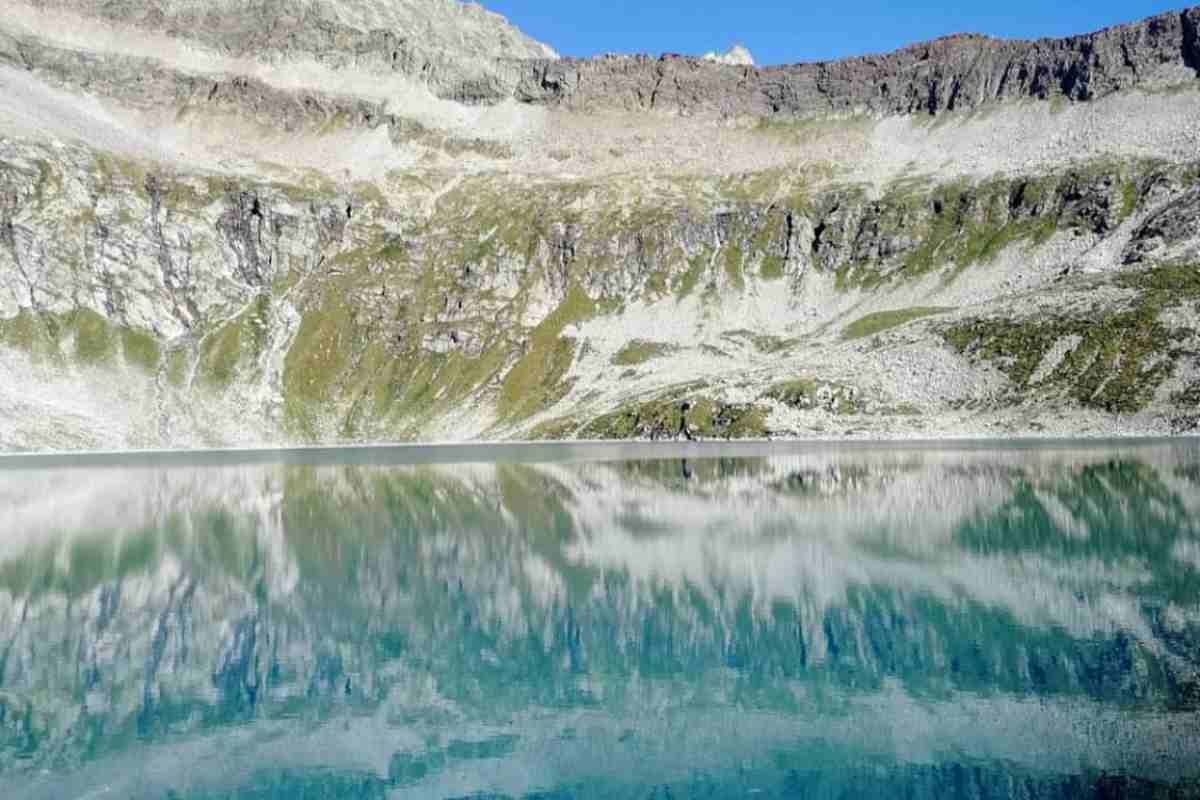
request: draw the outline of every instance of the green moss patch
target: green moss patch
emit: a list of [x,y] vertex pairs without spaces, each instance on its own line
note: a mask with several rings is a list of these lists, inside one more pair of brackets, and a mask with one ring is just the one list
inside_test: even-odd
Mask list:
[[743,252],[737,245],[726,245],[724,249],[723,258],[724,271],[729,284],[735,289],[740,291],[745,288],[745,281],[743,275]]
[[1139,189],[1137,183],[1132,180],[1126,180],[1122,185],[1122,204],[1119,219],[1123,221],[1132,215],[1137,207],[1139,199]]
[[[741,344],[748,343],[761,353],[770,355],[787,351],[797,344],[800,340],[793,338],[785,338],[769,334],[762,334],[746,329],[737,329],[722,332],[721,339]],[[717,351],[716,355],[725,356],[725,352]],[[702,346],[703,349],[708,346]]]
[[1081,404],[1112,412],[1131,412],[1146,407],[1158,387],[1171,371],[1170,361],[1156,359],[1157,354],[1165,352],[1170,343],[1170,334],[1149,315],[1141,312],[1106,315],[1093,320],[1065,319],[1041,320],[978,320],[952,328],[946,334],[947,340],[958,352],[995,363],[1023,393],[1031,388],[1031,379],[1049,352],[1059,341],[1069,337],[1079,337],[1080,343],[1068,353],[1047,380],[1062,387]]
[[1170,264],[1143,270],[1131,271],[1119,274],[1114,281],[1119,287],[1141,291],[1147,301],[1168,307],[1191,300],[1200,299],[1200,264]]

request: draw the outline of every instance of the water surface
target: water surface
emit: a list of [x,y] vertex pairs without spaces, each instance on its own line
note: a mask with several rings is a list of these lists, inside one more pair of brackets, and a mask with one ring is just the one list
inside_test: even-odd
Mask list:
[[1200,446],[1193,442],[1059,443],[1036,445],[457,448],[0,460],[0,798],[229,798],[540,797],[567,798],[1200,796]]

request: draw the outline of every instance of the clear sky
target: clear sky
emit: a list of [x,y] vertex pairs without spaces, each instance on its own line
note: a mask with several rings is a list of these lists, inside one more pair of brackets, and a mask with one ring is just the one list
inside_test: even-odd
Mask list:
[[1004,37],[1031,38],[1082,33],[1189,5],[1143,0],[1057,0],[1043,3],[1030,0],[998,0],[957,2],[921,0],[845,0],[841,2],[807,2],[800,0],[683,0],[481,0],[485,6],[506,16],[525,32],[568,56],[588,56],[604,52],[681,53],[698,55],[710,50],[726,50],[737,42],[747,46],[761,65],[828,60],[840,57],[885,51],[950,33],[975,32]]

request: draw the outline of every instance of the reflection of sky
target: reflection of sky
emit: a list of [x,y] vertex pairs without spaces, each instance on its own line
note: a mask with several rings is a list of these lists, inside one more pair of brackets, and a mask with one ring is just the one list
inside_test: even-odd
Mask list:
[[[431,770],[415,785],[438,797],[486,789],[516,793],[582,778],[583,765],[600,761],[634,781],[753,761],[766,751],[799,752],[818,743],[863,757],[920,765],[950,758],[1001,760],[1035,770],[1118,769],[1149,777],[1183,776],[1199,753],[1195,713],[1109,707],[1086,697],[956,693],[919,699],[893,681],[852,691],[779,678],[774,687],[788,702],[737,708],[744,676],[708,665],[703,675],[578,674],[575,684],[599,705],[488,709],[439,689],[450,670],[498,664],[531,646],[559,641],[564,624],[609,621],[613,637],[635,643],[649,618],[715,648],[737,631],[743,609],[765,627],[780,603],[792,608],[813,666],[826,662],[831,612],[857,625],[869,617],[864,591],[923,625],[924,608],[966,622],[966,629],[931,626],[924,636],[970,635],[969,619],[983,608],[1012,619],[1011,648],[1035,632],[1099,644],[1126,636],[1179,679],[1195,681],[1200,660],[1185,644],[1200,641],[1200,597],[1188,605],[1155,594],[1164,570],[1195,587],[1200,579],[1200,538],[1193,514],[1199,489],[1162,453],[1133,462],[1132,483],[1112,480],[1105,451],[1049,456],[1036,452],[995,456],[930,452],[800,456],[726,464],[494,466],[284,468],[279,466],[0,473],[0,645],[8,647],[0,702],[36,709],[51,742],[68,742],[81,709],[115,719],[131,717],[151,699],[176,695],[219,704],[215,673],[236,662],[248,629],[257,633],[254,667],[264,672],[271,657],[287,665],[291,678],[262,688],[263,703],[302,703],[331,654],[360,691],[386,691],[387,700],[313,727],[259,715],[255,722],[117,751],[75,776],[80,787],[144,776],[151,786],[175,785],[180,764],[236,756],[220,774],[239,781],[261,764],[316,764],[385,776],[394,753],[426,754],[452,721],[456,736],[483,741],[515,734],[505,752]],[[965,540],[961,531],[1009,517],[1020,486],[1053,528],[1019,549]],[[406,655],[378,659],[360,639],[389,627],[408,632],[445,658],[459,633],[488,634],[482,650],[441,664]],[[70,580],[88,558],[114,560],[95,585]],[[149,538],[151,555],[124,569],[122,553]],[[37,784],[48,798],[62,787],[54,774]],[[91,669],[99,678],[81,694],[81,673]],[[0,774],[18,767],[0,753]],[[571,671],[567,660],[536,669]],[[12,576],[36,576],[32,589]]]

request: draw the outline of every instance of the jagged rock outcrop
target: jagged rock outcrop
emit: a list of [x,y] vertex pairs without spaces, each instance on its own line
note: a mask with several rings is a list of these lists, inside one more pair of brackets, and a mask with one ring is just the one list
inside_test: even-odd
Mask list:
[[247,4],[230,0],[125,0],[100,4],[75,0],[30,0],[20,5],[45,15],[54,11],[76,14],[199,45],[226,56],[280,64],[307,59],[334,70],[349,68],[380,73],[397,73],[420,81],[439,95],[464,102],[495,101],[504,91],[496,59],[555,58],[553,50],[531,39],[482,6],[450,0],[270,0]]
[[[1024,98],[1086,101],[1138,86],[1148,86],[1200,76],[1200,8],[1170,13],[1085,36],[1028,42],[999,40],[977,35],[952,36],[887,54],[830,62],[764,68],[675,55],[561,59],[476,7],[473,11],[453,0],[431,0],[402,12],[395,2],[311,2],[296,9],[264,5],[251,12],[227,13],[219,3],[132,2],[94,7],[69,0],[41,1],[31,7],[91,15],[150,34],[193,42],[226,59],[251,59],[277,67],[308,58],[329,71],[403,76],[433,90],[438,96],[465,103],[496,103],[506,99],[579,111],[614,109],[728,116],[802,118],[829,113],[928,114],[975,109],[990,103]],[[239,61],[216,62],[198,72],[196,61],[181,69],[136,51],[87,53],[22,29],[10,33],[0,29],[0,60],[33,71],[58,84],[114,97],[136,106],[208,103],[291,131],[306,116],[373,128],[386,120],[381,102],[364,103],[326,91],[279,89],[247,75],[221,74]],[[445,31],[461,29],[470,33],[452,36]]]
[[1200,263],[1200,189],[1193,189],[1160,209],[1135,230],[1123,257],[1126,264],[1143,262],[1149,259],[1180,261],[1190,263]]
[[1161,77],[1164,68],[1199,75],[1197,22],[1200,9],[1188,9],[1084,36],[1031,42],[1003,41],[977,35],[952,36],[887,54],[834,62],[763,68],[725,66],[686,57],[611,56],[583,61],[568,59],[536,64],[517,87],[517,97],[527,102],[548,103],[574,109],[617,108],[691,113],[714,112],[729,116],[750,115],[809,116],[825,112],[928,113],[974,109],[991,102],[1024,98],[1048,99],[1057,95],[1082,102]]

